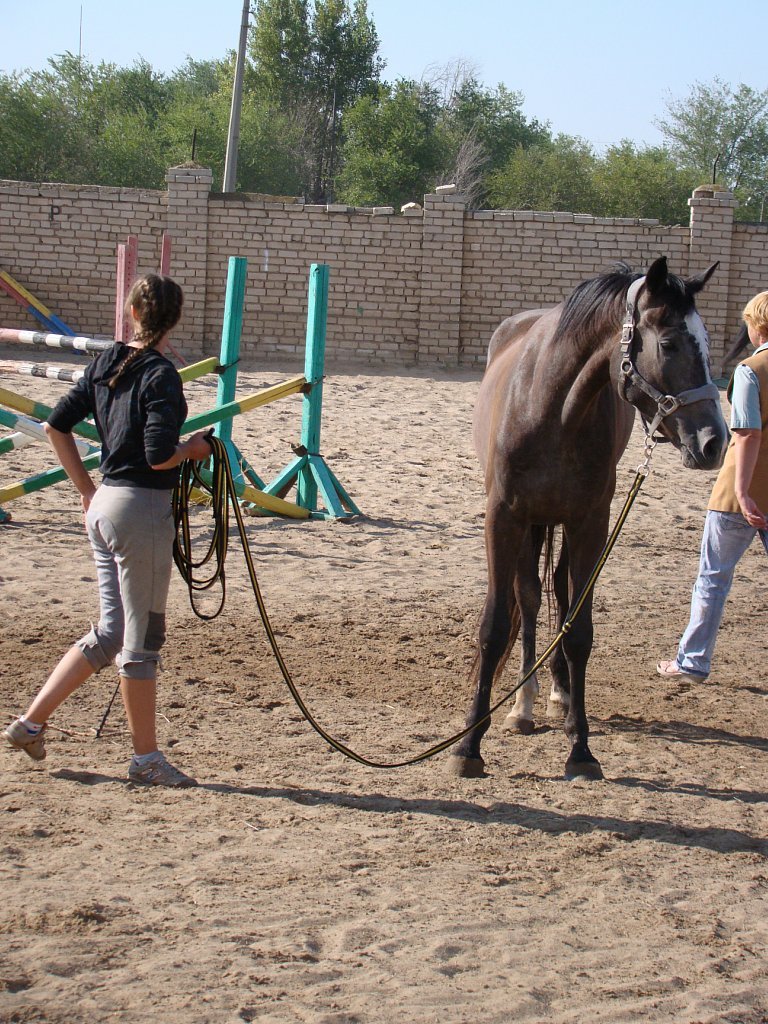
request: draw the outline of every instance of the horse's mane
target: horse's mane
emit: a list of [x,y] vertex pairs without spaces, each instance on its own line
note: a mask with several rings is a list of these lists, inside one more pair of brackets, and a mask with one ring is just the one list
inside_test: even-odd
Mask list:
[[[580,284],[566,300],[553,339],[556,343],[567,336],[571,343],[579,346],[583,341],[600,333],[603,329],[615,327],[621,322],[624,312],[624,299],[631,283],[644,275],[634,271],[626,262],[618,262],[614,269]],[[675,275],[669,274],[666,283],[670,296],[680,302],[690,301],[684,281]]]
[[631,283],[643,275],[633,271],[628,264],[622,262],[617,264],[615,269],[583,282],[577,286],[565,302],[553,339],[556,343],[567,336],[577,346],[586,336],[591,336],[603,326],[613,326],[623,310],[623,300]]

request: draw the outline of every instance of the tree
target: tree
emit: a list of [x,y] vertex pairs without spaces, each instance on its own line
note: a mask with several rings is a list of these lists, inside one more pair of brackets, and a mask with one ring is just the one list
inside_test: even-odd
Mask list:
[[701,182],[720,182],[733,191],[747,208],[741,211],[742,218],[754,202],[768,190],[768,90],[757,91],[741,83],[735,91],[717,77],[709,84],[696,83],[684,99],[669,98],[666,102],[668,117],[656,123],[681,166],[696,172]]
[[233,52],[226,60],[199,63],[189,60],[168,80],[169,101],[162,127],[165,158],[168,166],[179,164],[191,159],[193,155],[196,161],[212,169],[215,184],[222,181],[227,140],[235,57]]
[[560,134],[550,142],[536,144],[527,148],[518,146],[503,167],[489,175],[488,194],[491,204],[497,208],[550,211],[593,212],[599,208],[600,200],[594,180],[596,157],[591,147],[584,140]]
[[23,179],[81,182],[142,187],[162,187],[166,166],[158,133],[167,98],[164,79],[143,60],[124,70],[103,62],[96,66],[68,52],[50,60],[44,71],[4,77],[0,81],[3,116],[0,126],[0,174]]
[[441,120],[449,162],[445,177],[455,182],[472,207],[488,203],[486,179],[506,163],[517,148],[551,141],[548,128],[534,120],[528,121],[522,112],[523,94],[499,85],[494,91],[483,87],[473,77],[457,82],[443,111]]
[[381,85],[375,94],[362,97],[345,115],[345,140],[342,153],[343,167],[338,180],[339,196],[345,202],[356,205],[400,205],[408,201],[421,201],[425,192],[433,188],[445,161],[438,130],[439,110],[438,98],[432,89],[409,80],[400,79],[393,86]]
[[606,216],[655,218],[666,224],[687,223],[689,216],[687,201],[698,181],[695,172],[679,166],[668,151],[661,147],[637,147],[629,140],[623,140],[617,145],[609,147],[604,156],[595,163],[594,182],[599,198],[599,212]]
[[57,97],[39,93],[31,76],[20,73],[9,74],[0,75],[0,165],[0,177],[21,180],[63,180],[59,175],[61,144],[68,131],[69,114]]
[[312,74],[312,43],[308,0],[257,0],[254,20],[249,39],[249,51],[252,62],[252,69],[249,79],[250,88],[262,99],[286,111],[307,102]]
[[366,0],[355,0],[352,9],[347,0],[315,0],[312,12],[307,0],[258,0],[249,49],[253,64],[252,83],[258,95],[292,121],[294,137],[302,142],[301,162],[306,193],[316,202],[332,198],[338,165],[338,151],[344,114],[366,91],[375,90],[384,63],[378,56],[379,41],[373,22],[368,16]]

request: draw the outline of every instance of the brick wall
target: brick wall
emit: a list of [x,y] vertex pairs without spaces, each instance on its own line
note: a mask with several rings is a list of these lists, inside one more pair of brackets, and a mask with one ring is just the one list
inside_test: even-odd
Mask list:
[[[143,269],[159,266],[161,236],[166,224],[167,196],[164,192],[101,187],[0,182],[0,266],[49,309],[80,333],[112,335],[115,327],[116,249],[132,233],[139,237],[138,264]],[[4,293],[0,291],[0,326],[35,329],[39,324]]]
[[[466,210],[461,196],[444,187],[405,214],[386,208],[307,205],[293,198],[212,193],[209,169],[185,165],[168,171],[167,192],[0,181],[0,266],[80,333],[110,335],[114,326],[116,248],[131,234],[139,236],[139,272],[158,268],[163,231],[172,235],[172,272],[186,290],[185,316],[174,342],[188,358],[219,351],[228,258],[234,254],[248,259],[242,354],[245,365],[278,362],[287,369],[302,369],[309,264],[319,262],[330,264],[328,358],[384,366],[482,366],[490,334],[504,317],[524,309],[556,304],[578,283],[623,259],[640,270],[658,255],[667,255],[671,270],[684,276],[700,272],[717,259],[722,264],[698,302],[711,333],[715,362],[735,333],[744,301],[768,283],[768,226],[733,224],[734,197],[710,187],[698,188],[691,199],[691,225],[668,227],[651,220],[594,217],[580,214]],[[37,323],[0,291],[0,325],[31,328]]]
[[484,361],[490,335],[503,318],[521,310],[555,305],[584,279],[596,275],[622,260],[641,270],[660,255],[667,255],[671,271],[681,274],[688,272],[688,229],[663,227],[654,221],[595,217],[577,214],[518,211],[483,211],[468,215],[465,224],[465,253],[461,310],[462,360],[469,365]]
[[737,224],[734,227],[727,310],[728,340],[733,340],[733,334],[738,326],[742,309],[749,299],[759,291],[768,290],[768,225]]

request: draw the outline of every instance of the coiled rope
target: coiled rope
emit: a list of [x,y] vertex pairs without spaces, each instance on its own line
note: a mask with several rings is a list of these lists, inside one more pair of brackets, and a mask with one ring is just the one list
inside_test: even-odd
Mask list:
[[[570,629],[595,585],[624,525],[630,510],[648,473],[653,444],[646,444],[646,461],[638,468],[635,479],[613,529],[582,592],[569,610],[557,635],[523,678],[489,709],[487,714],[450,737],[407,759],[390,762],[376,761],[359,754],[327,732],[312,715],[298,690],[279,648],[260,589],[226,449],[222,441],[211,435],[209,439],[212,449],[210,484],[201,477],[195,462],[187,461],[182,464],[178,483],[173,493],[173,508],[177,531],[174,547],[174,558],[178,569],[188,587],[192,609],[200,619],[211,620],[220,615],[225,603],[225,564],[228,548],[230,504],[233,510],[253,592],[268,640],[284,680],[296,704],[309,725],[335,750],[359,764],[376,769],[393,769],[414,765],[439,754],[484,723],[522,687],[550,656]],[[204,492],[212,511],[214,526],[207,552],[198,562],[193,559],[189,523],[189,503],[194,490]],[[214,614],[203,614],[195,605],[195,594],[208,590],[217,583],[221,586],[221,600]],[[212,561],[214,566],[208,576],[198,580],[194,573]]]

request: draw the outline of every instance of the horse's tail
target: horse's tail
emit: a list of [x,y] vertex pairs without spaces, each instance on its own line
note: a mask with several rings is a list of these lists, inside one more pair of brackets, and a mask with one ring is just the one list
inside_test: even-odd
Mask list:
[[555,526],[539,527],[542,534],[541,546],[544,550],[543,561],[541,571],[542,588],[547,600],[549,633],[553,634],[558,616],[557,602],[555,596],[554,576],[555,572]]
[[[535,559],[541,565],[540,576],[543,591],[547,598],[550,633],[554,619],[553,610],[556,606],[554,598],[555,530],[554,526],[531,526],[529,533],[529,542],[532,546]],[[514,590],[515,573],[509,573],[507,597],[510,626],[508,641],[494,672],[494,684],[503,672],[519,634],[521,626],[521,614]],[[478,681],[481,659],[481,652],[478,644],[470,674],[471,684],[476,685]]]
[[743,323],[731,346],[723,358],[721,368],[724,374],[726,366],[739,355],[742,351],[749,346],[749,337],[746,323]]
[[[507,663],[519,633],[521,624],[521,613],[514,592],[512,575],[510,576],[509,587],[507,595],[510,620],[510,629],[508,641],[494,672],[494,684],[502,673]],[[470,673],[470,683],[474,687],[478,684],[481,660],[481,649],[478,643]]]

